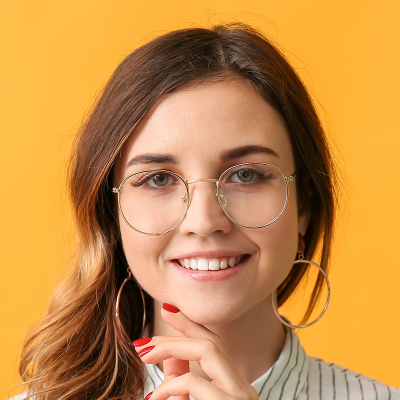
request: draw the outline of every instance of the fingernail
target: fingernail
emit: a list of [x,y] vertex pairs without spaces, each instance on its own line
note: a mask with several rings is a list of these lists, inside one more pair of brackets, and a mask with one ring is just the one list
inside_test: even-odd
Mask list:
[[151,392],[143,399],[146,400],[150,399],[151,395],[152,397],[153,392]]
[[162,308],[166,310],[167,311],[174,313],[178,313],[180,310],[177,308],[167,303],[163,303]]
[[148,346],[150,347],[145,347],[147,348],[143,349],[139,352],[138,353],[139,357],[142,357],[151,351],[155,346]]
[[149,343],[152,339],[153,338],[142,338],[135,340],[133,343],[134,347],[140,347],[145,345]]

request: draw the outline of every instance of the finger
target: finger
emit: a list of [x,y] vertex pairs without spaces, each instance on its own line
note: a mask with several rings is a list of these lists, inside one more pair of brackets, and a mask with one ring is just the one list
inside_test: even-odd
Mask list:
[[190,372],[189,365],[189,361],[187,360],[183,360],[171,358],[164,360],[163,364],[164,380],[168,381],[172,379],[185,374],[186,373]]
[[[230,362],[228,355],[219,336],[214,333],[202,325],[198,324],[191,320],[177,308],[166,303],[163,303],[161,314],[164,320],[174,328],[190,338],[202,338],[203,349],[197,349],[186,346],[189,351],[185,354],[176,352],[174,358],[188,359],[193,361],[196,360],[205,373],[210,377],[215,384],[230,393],[234,393],[249,384],[236,370]],[[191,354],[189,349],[194,350]],[[176,345],[174,348],[179,349]],[[204,341],[204,338],[209,340]]]
[[138,354],[145,363],[155,364],[168,359],[197,361],[202,369],[212,380],[214,384],[229,393],[235,393],[248,384],[244,379],[233,367],[229,361],[220,351],[213,341],[206,339],[191,339],[181,338],[184,340],[173,340],[160,343],[155,346],[150,346],[139,351]]
[[[172,379],[183,375],[189,372],[189,361],[185,360],[178,360],[173,358],[169,358],[163,362],[164,381],[166,382]],[[174,396],[172,400],[189,400],[189,395],[183,395],[181,396]]]
[[155,337],[147,338],[142,338],[134,341],[133,344],[135,348],[135,350],[139,351],[143,348],[150,346],[153,346],[166,341],[183,340],[193,340],[189,338],[185,338],[184,336],[153,336]]
[[185,338],[202,339],[207,339],[213,342],[219,349],[221,353],[227,361],[229,358],[222,341],[219,336],[202,325],[198,324],[191,320],[184,314],[174,307],[172,307],[173,312],[171,312],[171,306],[165,303],[164,302],[161,311],[161,315],[164,320],[175,329],[184,334]]
[[206,338],[211,340],[215,343],[221,346],[221,350],[223,347],[222,342],[220,338],[214,333],[202,325],[196,323],[188,318],[184,314],[174,307],[175,311],[169,311],[171,306],[166,303],[164,303],[161,311],[161,315],[164,320],[175,329],[180,332],[184,334],[185,337],[192,338]]
[[[200,339],[201,340],[203,338],[190,338],[183,336],[155,336],[151,338],[146,338],[137,340],[133,342],[136,351],[140,351],[142,349],[150,346],[154,346],[161,343],[169,341],[195,341]],[[146,339],[146,341],[143,340]]]
[[234,398],[211,383],[195,374],[189,372],[186,374],[161,384],[154,391],[151,400],[166,400],[171,396],[185,396],[192,395],[197,400],[229,400]]
[[[189,366],[189,360],[181,360],[170,358],[163,361],[164,381],[168,381],[174,378],[185,374],[190,371]],[[133,342],[136,351],[139,353],[144,349],[145,352],[149,352],[158,344],[167,341],[172,341],[178,339],[183,339],[183,337],[177,337],[157,336],[152,338],[141,338]],[[185,395],[186,396],[178,396],[174,397],[174,400],[189,400],[189,397]]]

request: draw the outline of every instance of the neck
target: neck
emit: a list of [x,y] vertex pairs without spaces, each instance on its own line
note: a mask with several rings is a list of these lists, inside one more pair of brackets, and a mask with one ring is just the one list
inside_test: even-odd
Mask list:
[[[222,339],[231,362],[237,371],[250,383],[251,383],[266,372],[276,361],[284,345],[285,339],[285,330],[274,314],[271,304],[270,297],[258,304],[236,319],[226,324],[206,326]],[[161,303],[154,301],[155,312],[154,321],[154,336],[181,336],[181,333],[175,330],[162,319],[160,315]],[[207,379],[208,378],[201,369],[196,362],[191,362],[190,367],[191,371]],[[162,371],[162,362],[158,366]]]

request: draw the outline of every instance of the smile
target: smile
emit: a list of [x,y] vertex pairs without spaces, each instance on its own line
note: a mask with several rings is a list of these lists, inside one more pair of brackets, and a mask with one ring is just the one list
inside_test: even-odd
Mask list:
[[245,254],[235,257],[221,257],[209,259],[210,258],[189,258],[181,259],[177,260],[178,264],[182,267],[192,270],[207,271],[215,271],[224,270],[228,268],[232,268],[243,262],[246,256]]

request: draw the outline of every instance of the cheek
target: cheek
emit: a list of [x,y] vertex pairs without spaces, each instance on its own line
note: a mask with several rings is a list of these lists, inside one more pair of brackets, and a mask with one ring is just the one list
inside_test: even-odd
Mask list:
[[134,231],[122,220],[120,226],[123,249],[130,269],[137,280],[140,284],[147,292],[151,293],[155,291],[162,291],[164,286],[162,283],[164,278],[162,275],[163,271],[160,267],[160,257],[168,242],[168,235],[156,236],[148,236],[140,234]]
[[252,240],[259,246],[259,264],[260,274],[264,277],[263,282],[268,282],[268,286],[273,290],[283,281],[290,271],[296,256],[298,243],[298,215],[296,200],[288,202],[288,206],[280,218],[273,224],[258,231],[254,231],[250,232]]

